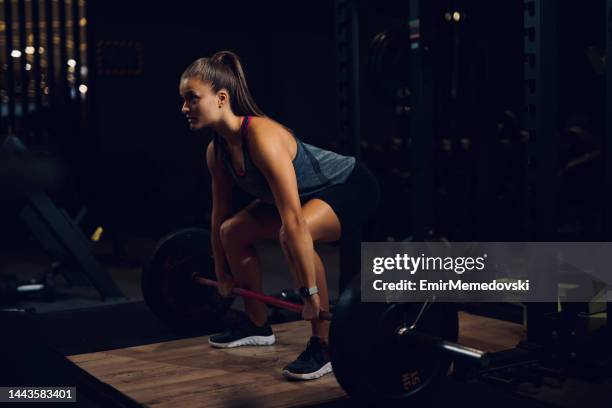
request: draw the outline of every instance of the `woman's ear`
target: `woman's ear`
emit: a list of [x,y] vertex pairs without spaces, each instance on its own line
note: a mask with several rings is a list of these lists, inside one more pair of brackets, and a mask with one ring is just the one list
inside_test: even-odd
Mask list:
[[217,95],[219,107],[220,108],[224,105],[228,104],[229,102],[229,96],[228,92],[224,89],[222,89],[218,91]]

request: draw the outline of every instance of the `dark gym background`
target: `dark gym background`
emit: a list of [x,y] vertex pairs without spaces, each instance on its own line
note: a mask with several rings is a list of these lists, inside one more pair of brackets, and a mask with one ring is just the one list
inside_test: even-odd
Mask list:
[[[59,158],[67,171],[54,192],[56,200],[73,212],[87,206],[90,222],[105,225],[108,235],[155,236],[179,226],[206,223],[210,207],[208,176],[201,156],[209,135],[188,132],[180,108],[176,81],[183,69],[197,57],[230,48],[241,56],[252,92],[266,113],[295,130],[305,141],[347,154],[359,154],[383,184],[383,202],[376,223],[368,229],[372,240],[401,239],[411,236],[411,163],[409,114],[401,114],[402,102],[397,92],[407,81],[401,70],[409,65],[398,41],[390,45],[382,68],[372,68],[371,40],[381,31],[397,29],[405,24],[401,2],[363,3],[359,24],[360,140],[349,139],[339,130],[334,5],[325,1],[315,1],[297,11],[284,2],[218,4],[205,2],[181,2],[175,7],[110,2],[81,4],[80,13],[87,18],[81,30],[82,59],[75,58],[76,72],[87,72],[68,84],[61,80],[61,66],[54,71],[57,88],[36,107],[32,83],[26,97],[31,108],[26,116],[4,117],[1,130],[18,135],[31,150],[49,152]],[[433,2],[423,9],[423,28],[431,48],[434,110],[434,192],[435,234],[455,239],[522,239],[513,220],[521,217],[526,145],[522,3],[515,1],[482,4],[467,1],[461,3]],[[558,61],[553,64],[558,76],[558,144],[549,148],[559,155],[559,172],[571,160],[600,147],[603,128],[603,98],[604,2],[598,0],[575,8],[570,2],[558,2]],[[561,219],[569,213],[582,217],[593,207],[574,214],[586,202],[596,208],[601,172],[595,172],[581,181],[581,193],[591,198],[580,203],[571,200],[576,183],[560,186],[558,224],[571,221]],[[2,219],[11,232],[0,238],[6,246],[22,241],[27,233],[8,216]],[[16,112],[23,102],[18,61],[13,75]],[[462,21],[445,20],[445,12],[461,6]],[[71,97],[82,83],[88,87],[84,99]],[[71,20],[67,20],[67,54],[71,55]],[[3,92],[6,100],[10,89],[5,74]],[[25,80],[34,82],[33,70],[25,71]],[[500,191],[482,191],[483,184]],[[19,27],[16,22],[14,41],[18,41]],[[54,28],[58,43],[62,31]]]
[[[202,155],[208,139],[206,135],[190,133],[180,112],[181,102],[178,93],[178,77],[191,61],[224,48],[235,50],[242,58],[253,94],[268,115],[285,122],[306,139],[314,143],[333,142],[335,100],[331,91],[334,87],[334,44],[328,40],[333,32],[333,7],[327,2],[317,2],[295,14],[287,3],[273,2],[257,5],[247,2],[223,6],[219,3],[187,2],[171,7],[133,2],[94,2],[87,4],[88,78],[82,127],[77,130],[69,128],[77,119],[66,112],[68,123],[62,123],[59,111],[50,118],[57,129],[50,130],[52,123],[39,124],[48,135],[42,136],[31,131],[32,125],[18,117],[15,129],[29,146],[54,150],[69,167],[68,175],[74,183],[63,188],[67,190],[62,197],[75,206],[87,205],[92,211],[113,212],[111,218],[124,214],[120,228],[141,235],[144,228],[171,219],[174,224],[204,220],[210,208],[208,177]],[[231,8],[232,18],[226,17]]]

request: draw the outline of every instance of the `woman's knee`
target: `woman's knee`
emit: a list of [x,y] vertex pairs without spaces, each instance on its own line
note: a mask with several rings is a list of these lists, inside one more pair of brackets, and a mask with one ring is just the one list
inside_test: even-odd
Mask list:
[[221,242],[223,246],[226,250],[237,246],[238,245],[242,245],[242,239],[244,238],[243,229],[244,231],[243,224],[240,220],[235,217],[231,217],[223,222],[220,227],[219,233]]

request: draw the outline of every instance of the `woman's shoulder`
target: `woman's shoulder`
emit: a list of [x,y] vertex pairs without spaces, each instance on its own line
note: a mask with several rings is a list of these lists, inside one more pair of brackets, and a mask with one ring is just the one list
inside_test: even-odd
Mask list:
[[281,124],[273,119],[267,117],[251,116],[249,122],[248,128],[249,130],[249,134],[255,132],[259,134],[261,133],[270,134],[281,134],[287,131],[285,127]]
[[256,155],[260,152],[272,152],[281,153],[285,151],[289,154],[292,150],[290,144],[293,138],[290,132],[284,126],[270,118],[264,117],[251,117],[247,132],[249,152]]
[[272,119],[265,117],[251,117],[248,128],[248,135],[249,145],[252,142],[257,145],[262,146],[284,144],[288,141],[288,136],[291,137],[291,133],[287,129],[287,128]]

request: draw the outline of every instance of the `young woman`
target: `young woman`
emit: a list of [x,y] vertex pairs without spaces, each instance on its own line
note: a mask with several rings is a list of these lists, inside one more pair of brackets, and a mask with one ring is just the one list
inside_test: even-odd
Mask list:
[[[264,115],[255,103],[248,89],[242,67],[237,54],[222,50],[209,58],[201,58],[192,63],[181,76],[179,91],[184,101],[182,108],[191,129],[213,128],[214,136],[206,151],[206,162],[212,177],[212,202],[211,234],[215,270],[221,296],[230,296],[234,285],[253,290],[262,291],[260,264],[254,245],[261,240],[278,239],[291,270],[295,284],[304,300],[303,318],[311,321],[312,335],[304,352],[283,370],[283,376],[295,379],[314,379],[332,371],[327,348],[329,322],[317,319],[321,310],[330,310],[324,266],[314,247],[314,242],[333,242],[363,223],[378,203],[378,185],[372,174],[352,157],[340,155],[302,142],[287,128]],[[268,322],[267,308],[263,303],[250,299],[243,299],[250,322],[245,327],[235,328],[210,338],[209,343],[215,347],[257,346],[275,344],[275,337]],[[256,199],[238,212],[232,212],[232,187],[234,183]]]

